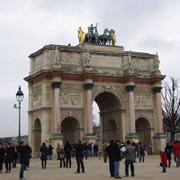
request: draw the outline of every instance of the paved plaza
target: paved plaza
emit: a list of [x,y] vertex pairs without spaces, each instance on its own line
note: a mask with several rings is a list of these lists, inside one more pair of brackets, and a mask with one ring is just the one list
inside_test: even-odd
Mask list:
[[[26,171],[25,172],[25,178],[28,180],[61,180],[59,179],[68,180],[103,180],[114,179],[110,177],[108,166],[108,163],[103,163],[103,159],[94,158],[94,157],[84,161],[85,163],[86,172],[84,173],[79,174],[75,174],[76,168],[76,162],[74,158],[72,160],[72,168],[59,168],[59,161],[55,160],[49,161],[47,163],[47,169],[41,169],[40,163],[40,159],[32,159],[31,162],[31,167]],[[162,169],[159,165],[160,161],[160,157],[156,155],[152,155],[154,156],[146,156],[145,159],[145,163],[135,163],[135,177],[123,177],[125,176],[124,167],[124,160],[121,161],[120,168],[120,174],[123,179],[132,179],[137,180],[141,179],[164,180],[179,179],[180,173],[180,168],[175,167],[175,164],[173,160],[171,168],[167,168],[167,173],[161,173]],[[0,174],[0,180],[14,180],[18,179],[19,173],[19,163],[17,169],[12,169],[12,172],[9,174],[4,173]]]

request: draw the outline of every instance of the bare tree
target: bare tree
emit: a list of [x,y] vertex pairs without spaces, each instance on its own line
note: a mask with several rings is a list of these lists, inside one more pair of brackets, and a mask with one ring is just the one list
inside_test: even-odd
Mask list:
[[162,97],[162,107],[163,115],[164,127],[166,131],[170,133],[171,142],[174,142],[175,138],[175,134],[180,133],[180,105],[179,86],[179,80],[172,77],[171,77],[169,83],[165,81],[163,86]]

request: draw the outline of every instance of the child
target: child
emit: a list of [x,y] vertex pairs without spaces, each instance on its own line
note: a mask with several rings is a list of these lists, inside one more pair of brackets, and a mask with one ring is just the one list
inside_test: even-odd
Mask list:
[[162,171],[163,173],[166,172],[167,162],[167,157],[165,152],[161,151],[160,150],[160,155],[161,161],[160,165],[162,166]]
[[[60,168],[62,168],[62,165],[63,165],[64,168],[65,166],[65,156],[64,149],[61,148],[60,151]],[[63,164],[62,164],[62,163],[63,163]]]

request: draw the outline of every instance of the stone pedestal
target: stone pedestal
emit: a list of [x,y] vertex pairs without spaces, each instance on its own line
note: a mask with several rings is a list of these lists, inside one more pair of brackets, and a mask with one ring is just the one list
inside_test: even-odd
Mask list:
[[94,134],[88,134],[84,136],[83,139],[83,143],[87,142],[86,143],[88,144],[91,143],[95,144],[97,139],[96,135],[95,137]]
[[153,152],[156,154],[159,154],[159,151],[164,151],[166,144],[167,140],[166,135],[162,133],[159,133],[157,134],[153,137],[154,141],[154,148]]
[[139,141],[139,136],[135,133],[131,133],[125,137],[126,141],[129,140],[132,142],[138,143]]
[[64,138],[61,133],[54,133],[51,139],[50,138],[50,143],[53,148],[54,148],[53,151],[53,156],[56,157],[57,157],[56,149],[57,145],[57,143],[59,143],[61,147],[63,144],[63,142]]

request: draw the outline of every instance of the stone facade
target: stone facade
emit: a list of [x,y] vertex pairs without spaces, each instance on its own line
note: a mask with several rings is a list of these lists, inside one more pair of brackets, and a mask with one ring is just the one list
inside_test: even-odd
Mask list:
[[33,149],[33,155],[38,156],[39,152],[39,148],[42,142],[53,145],[55,147],[58,142],[63,144],[63,141],[68,140],[72,143],[74,143],[81,139],[85,141],[95,142],[97,138],[93,135],[92,120],[92,102],[96,101],[100,110],[100,121],[101,141],[113,139],[141,141],[152,144],[154,151],[158,151],[163,143],[165,143],[165,138],[162,127],[161,100],[160,101],[161,80],[165,77],[160,73],[158,56],[153,54],[127,51],[121,46],[108,46],[92,45],[83,43],[75,47],[71,46],[49,45],[45,46],[36,52],[30,55],[30,74],[25,79],[29,84],[29,141]]

